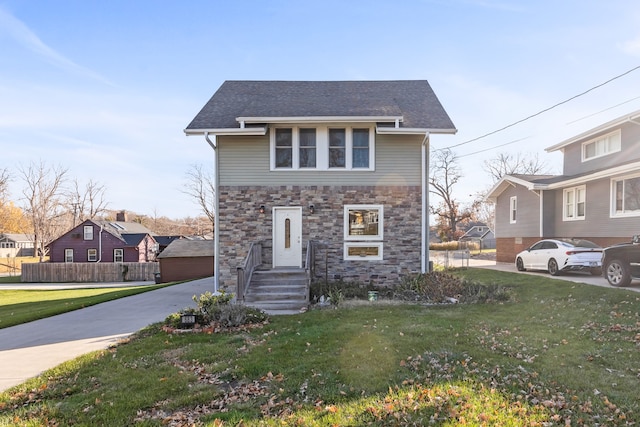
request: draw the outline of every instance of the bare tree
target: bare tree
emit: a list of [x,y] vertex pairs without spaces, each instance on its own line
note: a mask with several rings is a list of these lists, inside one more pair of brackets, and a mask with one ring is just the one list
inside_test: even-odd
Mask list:
[[25,184],[23,194],[26,205],[24,210],[30,221],[33,229],[35,251],[42,261],[48,250],[46,246],[52,239],[56,237],[64,226],[59,220],[64,215],[63,196],[67,169],[57,166],[50,167],[40,160],[38,164],[31,162],[27,167],[22,166],[18,168],[21,177]]
[[492,177],[494,183],[498,181],[505,175],[522,174],[532,175],[543,174],[548,174],[550,170],[549,166],[544,162],[539,159],[538,154],[525,154],[519,153],[517,154],[501,153],[495,158],[484,161],[483,169]]
[[2,168],[0,171],[0,206],[7,203],[8,195],[9,183],[11,179],[11,176],[8,169]]
[[203,170],[203,166],[200,164],[193,164],[187,172],[186,174],[187,182],[183,192],[192,197],[194,201],[198,204],[202,211],[211,222],[214,223],[214,210],[215,190],[213,177],[211,172]]
[[463,177],[457,164],[457,156],[449,149],[435,151],[435,155],[431,164],[429,181],[430,187],[430,193],[437,195],[441,198],[441,202],[435,207],[431,206],[431,212],[439,218],[438,225],[440,237],[446,240],[454,240],[456,237],[457,224],[462,220],[469,217],[470,213],[468,210],[462,211],[459,202],[453,197],[453,187]]
[[73,214],[73,226],[75,226],[77,221],[81,222],[87,219],[94,219],[99,215],[105,212],[108,204],[105,200],[106,188],[102,184],[89,180],[81,189],[81,185],[77,179],[72,182],[72,187],[66,196],[68,209]]

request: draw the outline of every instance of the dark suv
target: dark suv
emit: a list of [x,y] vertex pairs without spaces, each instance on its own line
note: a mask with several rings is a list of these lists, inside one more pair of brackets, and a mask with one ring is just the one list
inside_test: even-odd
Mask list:
[[602,271],[609,284],[616,287],[629,285],[632,279],[640,279],[640,235],[635,235],[630,243],[624,243],[608,247],[603,250],[602,259]]

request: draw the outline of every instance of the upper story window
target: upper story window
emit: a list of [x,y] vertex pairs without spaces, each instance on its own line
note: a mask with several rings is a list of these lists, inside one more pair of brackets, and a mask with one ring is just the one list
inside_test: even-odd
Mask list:
[[571,188],[563,190],[563,221],[580,220],[585,219],[585,210],[586,186],[582,186]]
[[513,195],[510,199],[510,205],[509,222],[512,224],[516,223],[517,215],[517,197]]
[[83,227],[84,235],[84,240],[93,240],[93,226],[89,225]]
[[271,170],[299,170],[304,169],[327,170],[374,170],[374,128],[366,127],[338,126],[318,126],[314,128],[306,127],[274,127],[271,133]]
[[586,161],[607,155],[621,150],[621,133],[619,130],[586,142],[582,144],[582,161]]
[[611,206],[611,217],[622,216],[640,216],[640,175],[636,174],[616,179],[612,179],[612,186],[611,191],[612,195]]

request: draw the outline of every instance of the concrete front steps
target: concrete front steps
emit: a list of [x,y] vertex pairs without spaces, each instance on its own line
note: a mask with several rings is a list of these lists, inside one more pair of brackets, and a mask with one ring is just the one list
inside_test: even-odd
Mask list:
[[309,294],[307,273],[304,269],[292,268],[281,268],[269,270],[255,270],[252,275],[251,280],[246,291],[244,301],[245,305],[260,309],[271,315],[290,314],[295,314],[305,310],[309,306],[308,294]]

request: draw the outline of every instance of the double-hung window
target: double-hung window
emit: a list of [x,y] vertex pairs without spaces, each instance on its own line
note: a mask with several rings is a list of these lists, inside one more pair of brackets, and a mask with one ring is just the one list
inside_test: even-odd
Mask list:
[[374,128],[364,127],[337,126],[318,126],[314,127],[276,127],[271,130],[271,170],[303,170],[307,169],[322,170],[374,170]]
[[124,250],[120,248],[116,248],[118,249],[114,249],[114,262],[117,263],[122,263],[124,260]]
[[636,216],[640,216],[640,174],[636,174],[614,179],[611,182],[611,217]]
[[97,260],[97,249],[92,248],[87,250],[87,261],[90,262],[96,262]]
[[383,232],[384,226],[383,205],[344,205],[344,260],[383,260]]
[[70,263],[74,262],[74,251],[72,248],[68,248],[64,250],[65,259],[65,263]]
[[93,226],[89,225],[83,227],[83,234],[84,240],[93,240]]
[[517,217],[517,197],[513,195],[510,199],[510,201],[509,222],[512,224],[516,223]]
[[564,189],[563,194],[563,221],[581,220],[585,219],[585,210],[586,188],[584,185],[572,188]]

